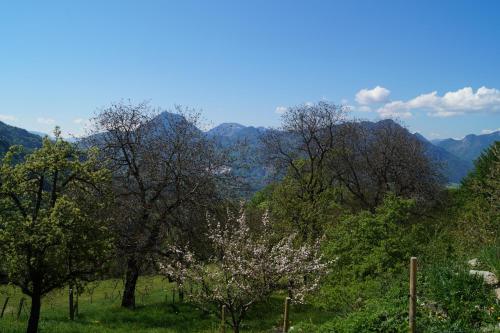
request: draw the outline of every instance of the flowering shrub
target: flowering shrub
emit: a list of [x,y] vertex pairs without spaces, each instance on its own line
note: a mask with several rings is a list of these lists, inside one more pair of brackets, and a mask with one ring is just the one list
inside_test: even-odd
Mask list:
[[230,317],[229,323],[235,332],[239,332],[240,325],[252,304],[268,299],[272,293],[280,289],[287,288],[293,301],[303,302],[306,295],[317,288],[320,279],[326,271],[327,263],[322,260],[319,249],[319,244],[295,246],[296,234],[280,239],[272,230],[267,213],[262,217],[259,232],[252,232],[246,221],[243,210],[237,218],[228,212],[228,219],[224,224],[209,217],[207,236],[214,250],[213,255],[207,262],[200,262],[188,249],[173,249],[177,259],[161,265],[162,271],[182,284],[190,283],[196,286],[193,290],[189,290],[187,296],[193,301],[205,308],[216,305],[216,310],[225,305]]

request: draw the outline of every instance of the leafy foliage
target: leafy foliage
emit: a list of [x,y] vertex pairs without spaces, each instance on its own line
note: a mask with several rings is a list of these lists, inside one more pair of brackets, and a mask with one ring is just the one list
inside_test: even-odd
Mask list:
[[494,295],[489,287],[484,284],[481,277],[471,275],[462,267],[455,267],[447,265],[437,265],[435,264],[427,269],[423,278],[424,299],[431,300],[437,304],[442,308],[442,316],[444,320],[451,322],[463,329],[477,329],[481,324],[489,322],[495,323],[500,309],[495,303]]
[[386,279],[391,279],[403,272],[410,257],[418,252],[410,238],[414,235],[409,231],[413,227],[409,225],[410,213],[414,206],[414,201],[402,199],[389,195],[375,214],[365,211],[356,214],[346,216],[338,225],[330,227],[324,247],[325,257],[336,260],[335,266],[322,288],[322,298],[320,302],[326,307],[344,311],[349,311],[362,307],[366,299],[383,293],[387,289]]
[[476,162],[476,169],[466,178],[460,191],[461,202],[459,202],[460,210],[458,236],[462,239],[464,246],[471,247],[477,251],[483,246],[491,246],[497,242],[500,234],[500,143],[498,141],[487,150],[480,156]]
[[90,278],[104,264],[110,241],[104,216],[99,216],[106,200],[96,201],[95,197],[103,196],[102,187],[109,179],[107,170],[98,168],[97,152],[91,150],[84,154],[61,138],[57,129],[55,142],[45,138],[42,147],[27,156],[23,163],[13,164],[14,157],[21,152],[20,147],[12,147],[2,161],[0,168],[0,196],[1,204],[4,208],[0,213],[0,268],[8,273],[10,281],[21,288],[24,293],[33,298],[32,313],[28,331],[35,333],[40,309],[40,298],[52,290],[61,287],[67,282]]

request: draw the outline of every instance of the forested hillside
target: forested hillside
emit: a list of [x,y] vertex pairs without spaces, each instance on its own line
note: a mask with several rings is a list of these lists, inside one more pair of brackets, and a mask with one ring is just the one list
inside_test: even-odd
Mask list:
[[39,136],[31,133],[26,130],[12,126],[6,124],[0,121],[0,156],[4,154],[8,149],[12,145],[21,145],[27,149],[32,149],[37,148],[41,146],[42,138]]

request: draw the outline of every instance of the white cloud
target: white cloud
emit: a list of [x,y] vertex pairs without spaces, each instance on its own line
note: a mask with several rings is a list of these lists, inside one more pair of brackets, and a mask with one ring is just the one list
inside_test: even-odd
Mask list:
[[82,118],[77,118],[73,120],[73,123],[77,124],[81,124],[85,122],[86,122],[86,120]]
[[0,121],[15,121],[18,119],[14,116],[10,115],[6,115],[0,114]]
[[429,93],[420,95],[407,101],[393,101],[386,104],[376,111],[382,116],[387,115],[411,116],[411,111],[419,109],[428,111],[428,116],[439,117],[448,117],[460,115],[467,113],[476,113],[490,111],[495,112],[500,110],[500,90],[492,88],[487,88],[483,86],[475,91],[470,87],[466,87],[455,91],[447,92],[442,96],[439,96],[436,91]]
[[371,89],[362,89],[356,94],[355,99],[359,104],[364,105],[382,103],[387,101],[390,94],[390,90],[380,86],[376,86],[375,88]]
[[500,128],[496,128],[498,129],[485,129],[481,131],[481,134],[490,134],[495,132],[500,131]]
[[399,101],[395,101],[393,102],[387,103],[386,105],[382,107],[377,110],[378,113],[381,118],[410,118],[413,114],[401,104],[404,102]]
[[371,112],[373,111],[371,107],[364,105],[357,107],[354,108],[355,111],[366,112]]
[[38,119],[37,117],[37,122],[41,124],[48,125],[50,125],[55,124],[55,120],[51,118],[39,117]]
[[278,106],[277,108],[276,106],[275,112],[279,114],[281,114],[285,113],[288,109],[287,107],[283,106]]
[[431,117],[440,117],[442,118],[451,117],[464,114],[462,113],[464,112],[449,111],[439,110],[441,111],[432,112],[428,112],[427,115]]

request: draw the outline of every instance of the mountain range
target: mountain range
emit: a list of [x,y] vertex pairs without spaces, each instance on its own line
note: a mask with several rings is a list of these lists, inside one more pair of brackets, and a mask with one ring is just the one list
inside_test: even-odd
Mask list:
[[[473,161],[480,155],[482,151],[488,147],[494,142],[500,140],[500,131],[489,134],[479,135],[470,134],[460,140],[454,139],[448,139],[436,141],[431,141],[427,139],[422,135],[418,133],[411,134],[423,143],[427,156],[441,166],[443,175],[449,183],[458,183],[470,172],[473,167]],[[223,123],[207,131],[207,135],[215,139],[220,145],[225,147],[243,143],[245,154],[245,161],[244,166],[236,166],[235,168],[239,174],[244,174],[253,190],[259,189],[269,180],[270,174],[269,170],[261,163],[257,157],[259,153],[260,136],[265,133],[269,129],[262,127],[245,126],[237,123]],[[364,122],[363,126],[372,127],[376,127],[379,123],[388,121],[392,122],[392,120],[382,120],[379,122]]]
[[468,161],[472,161],[476,159],[484,149],[488,148],[493,142],[500,140],[500,130],[492,133],[480,135],[470,134],[466,136],[462,139],[452,139],[436,140],[432,141],[433,144],[444,149],[449,152],[459,157],[464,160]]
[[[238,145],[239,149],[234,156],[231,168],[235,174],[243,178],[249,185],[249,190],[253,192],[259,190],[269,182],[271,174],[270,170],[258,158],[260,151],[260,137],[270,129],[263,127],[246,126],[236,123],[223,123],[205,132],[208,137],[214,140],[222,149]],[[479,135],[470,134],[461,139],[428,140],[419,133],[412,134],[423,143],[428,156],[442,166],[443,173],[449,183],[457,183],[472,169],[474,160],[488,147],[494,142],[500,140],[500,130],[494,133]],[[29,150],[34,149],[41,146],[42,134],[32,132],[0,122],[0,155],[4,154],[8,147],[15,144],[22,145]],[[159,121],[167,122],[179,120],[181,116],[173,114],[163,113],[158,116]],[[367,127],[377,126],[377,123],[365,122]]]

